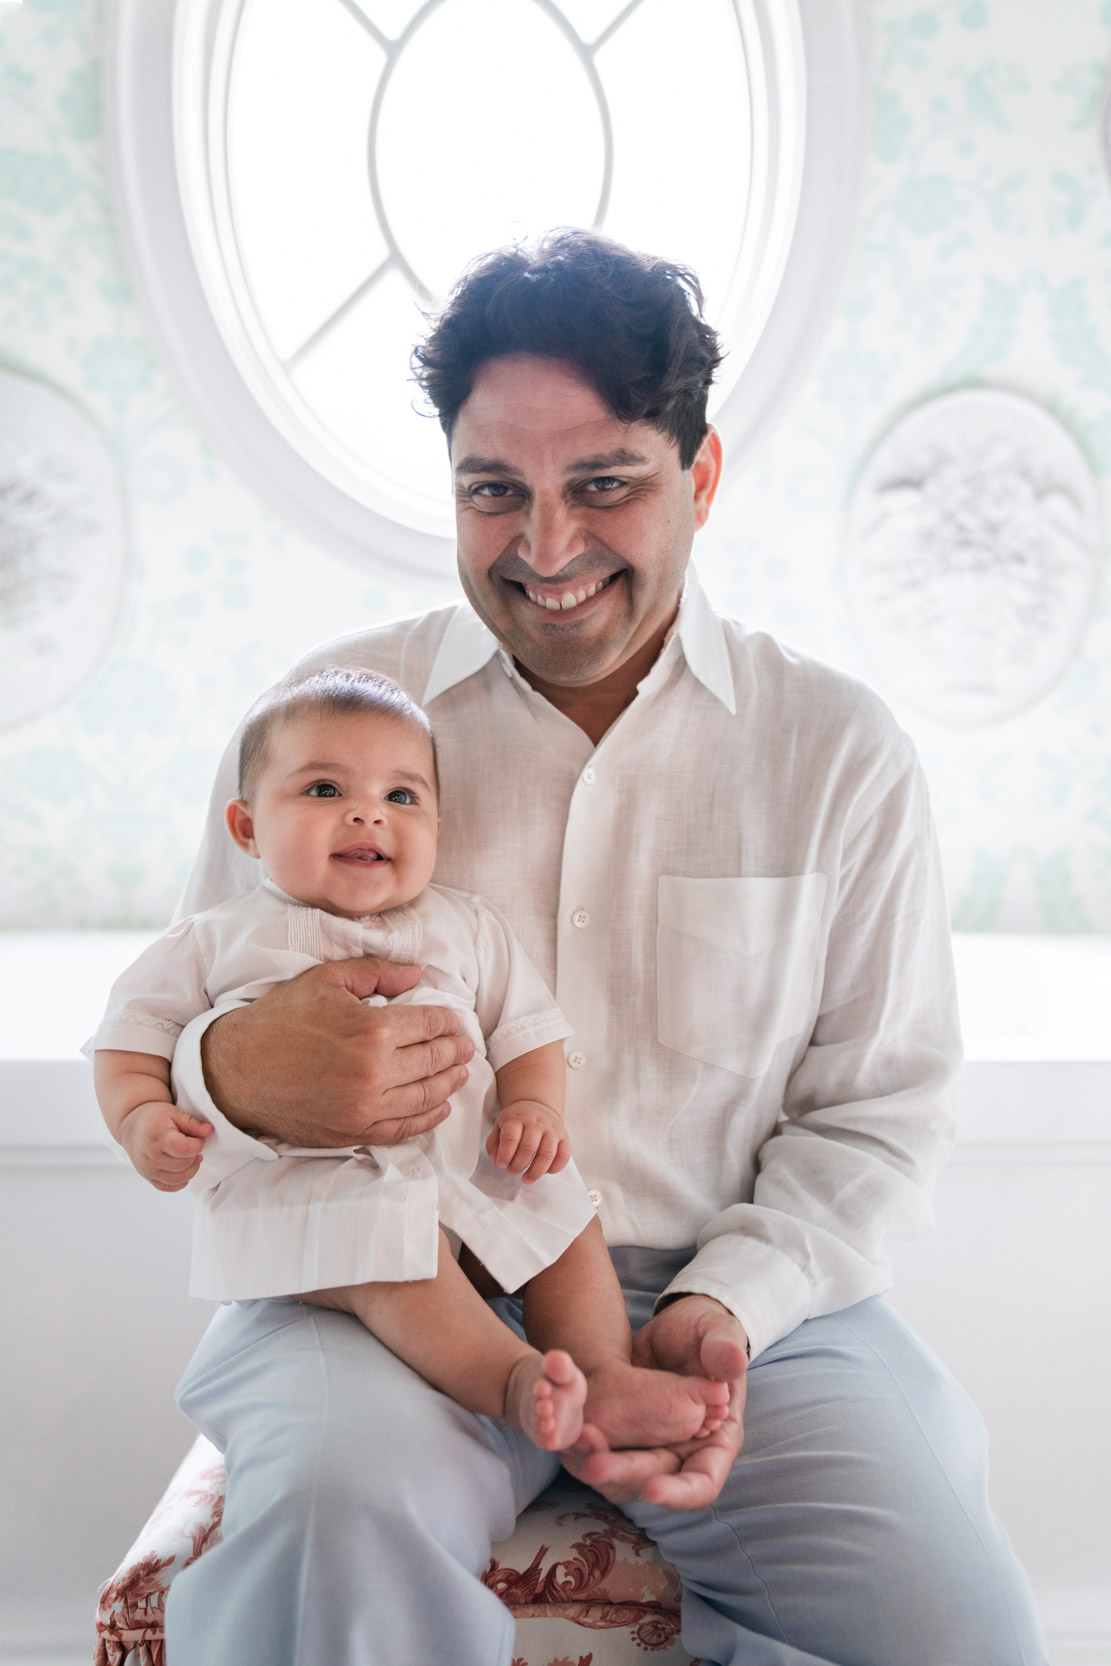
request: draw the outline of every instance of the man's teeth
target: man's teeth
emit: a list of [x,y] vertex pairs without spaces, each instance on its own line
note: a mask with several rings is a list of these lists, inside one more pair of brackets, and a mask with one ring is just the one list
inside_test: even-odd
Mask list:
[[615,575],[611,575],[577,592],[567,591],[562,598],[544,597],[524,587],[526,595],[536,604],[552,611],[566,611],[574,608],[603,589]]

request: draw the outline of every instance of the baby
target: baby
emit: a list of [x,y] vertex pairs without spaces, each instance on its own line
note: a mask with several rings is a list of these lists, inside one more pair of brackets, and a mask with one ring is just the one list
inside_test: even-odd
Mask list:
[[[435,747],[427,716],[396,684],[369,673],[336,668],[275,689],[254,708],[241,737],[239,797],[227,804],[227,828],[239,847],[260,860],[267,877],[258,888],[175,925],[118,980],[93,1043],[97,1094],[108,1126],[142,1176],[166,1190],[190,1184],[197,1197],[191,1292],[220,1301],[294,1295],[349,1312],[424,1378],[472,1411],[506,1419],[546,1450],[560,1450],[578,1439],[589,1394],[591,1423],[607,1436],[611,1413],[627,1444],[679,1443],[717,1429],[728,1405],[728,1384],[633,1367],[626,1310],[592,1205],[572,1163],[563,1118],[565,1021],[501,915],[475,896],[431,884],[440,825]],[[321,1150],[247,1138],[232,1129],[201,1154],[212,1127],[170,1094],[175,1040],[186,1023],[206,1009],[240,1006],[321,961],[362,955],[421,965],[421,983],[393,1001],[451,1007],[477,1047],[468,1078],[443,1125],[402,1145]],[[524,1342],[494,1315],[452,1252],[461,1243],[479,1284],[487,1273],[505,1290],[522,1290]]]

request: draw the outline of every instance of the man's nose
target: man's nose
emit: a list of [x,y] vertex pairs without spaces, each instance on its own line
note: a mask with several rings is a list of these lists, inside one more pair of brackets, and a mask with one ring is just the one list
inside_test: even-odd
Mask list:
[[539,578],[552,578],[582,554],[586,546],[585,537],[572,508],[561,499],[547,500],[536,498],[532,503],[517,552]]

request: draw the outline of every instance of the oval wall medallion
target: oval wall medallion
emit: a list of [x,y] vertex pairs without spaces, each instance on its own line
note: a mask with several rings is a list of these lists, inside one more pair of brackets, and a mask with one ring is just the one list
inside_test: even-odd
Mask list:
[[865,464],[854,489],[848,513],[848,575],[851,603],[861,638],[880,678],[890,691],[927,716],[953,728],[973,727],[1010,717],[1047,694],[1076,654],[1095,605],[1103,555],[1099,488],[1078,445],[1055,418],[1026,398],[991,390],[967,390],[939,397],[910,412],[881,441]]
[[67,702],[86,684],[105,658],[119,617],[127,565],[126,519],[121,481],[112,451],[93,421],[66,396],[37,381],[0,370],[0,729],[10,729]]

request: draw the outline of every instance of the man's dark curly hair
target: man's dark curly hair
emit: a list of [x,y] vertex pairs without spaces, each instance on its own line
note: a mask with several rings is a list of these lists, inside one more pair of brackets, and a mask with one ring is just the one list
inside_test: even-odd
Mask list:
[[706,434],[707,395],[722,354],[718,336],[702,317],[703,294],[694,273],[672,262],[635,252],[593,231],[567,229],[549,232],[535,248],[513,246],[482,256],[468,267],[425,340],[414,349],[413,370],[450,440],[454,421],[471,391],[477,368],[493,357],[529,353],[576,365],[619,421],[648,423],[674,440],[683,469],[690,468]]

